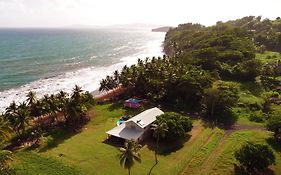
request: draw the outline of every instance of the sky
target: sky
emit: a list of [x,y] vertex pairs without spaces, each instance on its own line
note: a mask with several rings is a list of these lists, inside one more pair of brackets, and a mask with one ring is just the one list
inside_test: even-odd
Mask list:
[[274,19],[281,15],[280,6],[281,8],[281,0],[0,0],[0,27],[64,27],[76,25],[99,26],[103,26],[119,24],[127,24],[140,23],[166,25],[177,26],[178,24],[191,22],[196,23],[200,23],[206,25],[212,25],[219,21],[225,21],[251,15]]

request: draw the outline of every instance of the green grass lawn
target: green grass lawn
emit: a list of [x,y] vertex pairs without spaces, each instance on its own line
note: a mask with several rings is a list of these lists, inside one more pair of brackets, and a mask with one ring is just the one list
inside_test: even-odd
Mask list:
[[[81,132],[76,134],[58,133],[52,134],[54,143],[37,149],[33,151],[19,151],[15,156],[15,160],[12,166],[16,170],[17,174],[24,175],[33,175],[38,174],[47,175],[55,174],[56,170],[63,174],[110,175],[127,174],[127,171],[120,167],[118,158],[119,152],[118,147],[103,143],[107,136],[105,132],[116,126],[116,122],[119,117],[125,114],[129,114],[134,115],[140,112],[132,110],[128,111],[122,108],[122,104],[118,103],[116,104],[109,104],[97,105],[90,113],[92,120],[85,126]],[[232,174],[235,161],[233,157],[233,151],[247,140],[252,140],[266,143],[265,139],[270,135],[265,131],[253,132],[255,131],[243,131],[235,132],[225,139],[224,145],[220,143],[225,136],[223,130],[216,128],[204,128],[200,121],[195,121],[193,130],[186,140],[179,142],[182,144],[173,144],[161,143],[160,150],[161,155],[158,156],[159,161],[158,165],[154,168],[152,174],[159,175],[196,174],[201,173],[202,166],[208,168],[207,174],[226,174]],[[146,145],[141,149],[142,163],[136,163],[132,170],[132,174],[137,175],[147,174],[155,162],[154,155],[154,140],[149,139]],[[277,165],[272,167],[277,174],[281,174],[281,168],[278,167],[281,163],[280,157],[278,160]],[[276,151],[276,155],[281,153]]]
[[38,155],[37,153],[28,151],[21,151],[17,153],[16,153],[14,157],[14,161],[12,165],[12,169],[16,170],[16,174],[23,175],[78,175],[82,174],[81,170],[78,167],[74,166],[70,166],[63,163],[55,158],[47,157]]
[[[234,170],[234,164],[237,164],[236,159],[235,161],[234,154],[235,150],[239,149],[243,143],[246,143],[247,141],[265,144],[268,144],[266,140],[270,137],[270,133],[265,131],[250,131],[244,130],[246,131],[237,131],[231,134],[227,140],[226,144],[221,148],[221,151],[219,155],[218,154],[214,164],[214,165],[208,174],[217,175],[225,174],[223,175],[240,174],[236,172]],[[281,174],[281,160],[280,158],[281,152],[273,149],[275,153],[277,160],[276,165],[275,165],[271,167],[274,171],[276,175],[277,175]]]

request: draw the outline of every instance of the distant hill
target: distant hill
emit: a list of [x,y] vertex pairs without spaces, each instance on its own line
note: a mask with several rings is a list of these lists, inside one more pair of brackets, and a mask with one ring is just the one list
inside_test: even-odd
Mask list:
[[161,27],[152,29],[152,32],[167,32],[173,27],[167,26],[163,27]]

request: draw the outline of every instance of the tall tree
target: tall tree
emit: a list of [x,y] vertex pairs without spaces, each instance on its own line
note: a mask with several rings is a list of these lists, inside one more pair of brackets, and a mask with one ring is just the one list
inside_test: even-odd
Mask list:
[[37,100],[36,93],[32,91],[28,92],[28,93],[26,97],[27,97],[26,103],[27,101],[27,105],[31,106],[35,104]]
[[158,124],[153,124],[151,129],[153,130],[153,135],[156,139],[156,143],[155,156],[155,162],[157,165],[158,161],[157,156],[159,148],[159,140],[160,138],[164,138],[166,134],[167,131],[168,133],[168,127],[166,123],[160,123]]
[[67,118],[67,105],[69,101],[68,96],[68,94],[66,92],[62,91],[61,91],[57,94],[56,98],[57,96],[58,102],[58,106],[59,112],[61,112],[66,122]]
[[119,157],[120,161],[120,165],[126,169],[128,169],[128,174],[130,175],[131,173],[131,169],[133,166],[135,162],[135,161],[140,162],[141,162],[141,157],[139,152],[140,148],[140,146],[137,142],[130,140],[132,141],[126,141],[124,147],[125,148],[120,148],[120,151],[121,153]]
[[23,134],[25,132],[26,128],[29,124],[30,119],[30,115],[28,105],[27,107],[26,103],[21,103],[18,107],[15,117],[14,129],[16,130],[17,134]]

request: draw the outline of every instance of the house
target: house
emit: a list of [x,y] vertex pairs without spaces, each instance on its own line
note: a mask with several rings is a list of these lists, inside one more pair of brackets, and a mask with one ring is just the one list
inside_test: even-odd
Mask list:
[[124,107],[137,108],[139,108],[141,105],[142,100],[140,100],[133,98],[131,98],[127,100],[124,102]]
[[143,140],[148,134],[149,133],[151,124],[156,120],[156,116],[158,116],[162,114],[164,114],[165,113],[156,107],[147,110],[143,112],[128,120],[122,124],[106,132],[108,135],[119,138],[127,140],[133,140],[139,142],[143,141]]

